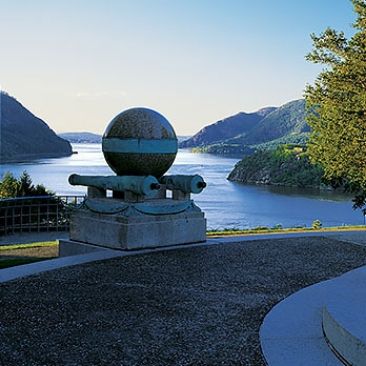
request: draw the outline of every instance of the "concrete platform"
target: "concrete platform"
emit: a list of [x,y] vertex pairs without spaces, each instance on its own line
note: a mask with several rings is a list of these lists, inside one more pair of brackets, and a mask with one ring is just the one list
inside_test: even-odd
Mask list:
[[338,366],[343,365],[329,348],[324,337],[322,327],[322,312],[324,304],[326,300],[325,284],[321,283],[304,289],[290,296],[275,306],[266,316],[260,330],[260,338],[262,351],[268,366]]
[[364,267],[339,279],[336,284],[337,289],[329,293],[326,303],[323,309],[322,324],[325,337],[329,345],[342,361],[343,359],[346,364],[357,366],[366,366],[366,267]]
[[332,366],[345,365],[365,366],[366,360],[366,267],[361,267],[334,279],[317,284],[304,289],[287,298],[275,306],[266,316],[260,330],[261,346],[268,366],[300,365],[304,366],[323,365]]

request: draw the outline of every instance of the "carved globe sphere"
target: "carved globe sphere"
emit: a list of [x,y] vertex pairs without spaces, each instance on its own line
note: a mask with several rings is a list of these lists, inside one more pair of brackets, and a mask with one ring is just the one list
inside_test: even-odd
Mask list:
[[131,108],[120,113],[110,122],[105,131],[102,142],[102,149],[106,161],[113,171],[119,175],[152,175],[159,178],[167,171],[174,162],[178,150],[177,138],[173,128],[166,118],[156,111],[146,108]]

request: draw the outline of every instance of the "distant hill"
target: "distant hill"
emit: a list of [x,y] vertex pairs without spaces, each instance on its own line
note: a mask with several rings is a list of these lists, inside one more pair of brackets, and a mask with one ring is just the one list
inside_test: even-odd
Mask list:
[[190,136],[177,136],[178,143],[180,143],[189,139],[190,138],[192,137]]
[[[63,133],[59,133],[58,136],[70,142],[71,143],[101,143],[102,141],[102,135],[92,133],[88,132],[67,132]],[[177,136],[178,142],[181,142],[188,139],[191,136]]]
[[70,143],[57,136],[53,130],[42,120],[34,115],[13,97],[4,92],[0,92],[0,163],[23,161],[44,158],[49,158],[67,156],[72,154],[72,149]]
[[[194,147],[196,151],[210,152],[215,153],[247,153],[255,150],[259,147],[275,147],[280,144],[285,143],[301,143],[307,140],[310,129],[305,120],[305,100],[299,99],[285,104],[278,108],[271,107],[260,110],[253,114],[240,113],[237,115],[215,123],[206,127],[200,131],[190,139],[180,144],[183,147]],[[228,138],[218,127],[222,126],[222,129],[229,128],[232,136]],[[234,128],[230,128],[233,122]],[[241,119],[240,116],[246,117]]]
[[283,105],[267,115],[258,123],[256,127],[247,134],[240,135],[229,141],[232,142],[240,142],[244,144],[250,145],[263,143],[288,136],[299,134],[305,132],[310,132],[310,129],[305,120],[305,102],[302,98],[301,100],[292,101]]
[[71,143],[101,143],[102,141],[102,137],[101,135],[88,132],[67,132],[63,133],[59,133],[58,136],[70,142]]
[[272,107],[267,107],[253,113],[247,113],[241,112],[212,124],[205,127],[192,137],[189,139],[180,143],[180,147],[184,148],[204,146],[224,141],[242,134],[248,133],[250,131],[267,115],[277,108]]

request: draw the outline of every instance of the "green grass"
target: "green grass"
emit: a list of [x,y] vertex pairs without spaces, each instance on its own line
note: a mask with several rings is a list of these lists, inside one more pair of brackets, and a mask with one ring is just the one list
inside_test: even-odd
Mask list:
[[[37,262],[49,259],[54,259],[54,257],[32,257],[20,256],[18,257],[14,257],[0,260],[0,269],[8,268],[10,267]],[[44,247],[44,248],[57,246],[59,241],[47,241],[45,242],[39,242],[20,244],[6,245],[0,246],[0,258],[1,256],[1,252],[3,252],[11,250],[28,249]]]
[[366,225],[354,225],[352,226],[344,226],[330,227],[318,228],[318,229],[302,227],[294,228],[277,228],[259,227],[251,229],[247,229],[229,228],[221,230],[210,230],[206,232],[209,237],[216,236],[224,236],[247,235],[259,234],[278,233],[290,233],[313,232],[332,232],[343,231],[341,232],[350,231],[366,231]]
[[12,258],[14,259],[10,259],[2,260],[0,262],[0,269],[8,268],[10,267],[37,262],[49,259],[53,259],[51,258]]
[[21,249],[25,249],[41,247],[47,247],[54,246],[58,245],[58,241],[48,241],[44,242],[38,242],[30,243],[18,244],[0,245],[0,251],[9,250]]

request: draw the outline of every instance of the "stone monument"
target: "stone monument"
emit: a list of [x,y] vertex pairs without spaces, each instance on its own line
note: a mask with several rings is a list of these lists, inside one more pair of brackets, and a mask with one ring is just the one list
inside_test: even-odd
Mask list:
[[[87,195],[82,205],[72,211],[70,226],[70,239],[73,241],[126,250],[201,242],[206,240],[206,220],[200,208],[195,205],[190,195],[199,193],[207,186],[202,177],[198,175],[164,175],[174,162],[178,147],[176,135],[172,126],[161,114],[146,108],[132,108],[120,113],[109,123],[103,136],[102,149],[106,162],[116,174],[115,176],[82,176],[74,174],[69,177],[69,184],[87,186]],[[168,199],[167,191],[172,193]]]

